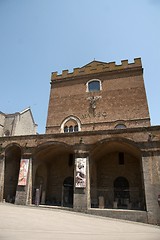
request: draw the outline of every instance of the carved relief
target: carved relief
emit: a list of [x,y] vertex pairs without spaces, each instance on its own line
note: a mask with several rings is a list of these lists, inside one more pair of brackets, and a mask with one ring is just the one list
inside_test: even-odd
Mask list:
[[89,100],[89,112],[85,114],[82,115],[82,119],[93,118],[106,118],[107,114],[105,111],[103,112],[98,111],[100,112],[95,111],[97,110],[97,101],[103,97],[99,96],[91,96],[93,97],[88,97],[87,100]]

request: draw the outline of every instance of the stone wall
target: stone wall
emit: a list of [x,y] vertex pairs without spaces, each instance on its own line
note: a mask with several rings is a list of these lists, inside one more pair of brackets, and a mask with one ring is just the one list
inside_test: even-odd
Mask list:
[[34,121],[30,108],[28,108],[21,112],[17,112],[13,114],[5,114],[0,112],[0,136],[12,136],[25,135],[29,135],[36,134],[37,132],[37,126]]
[[5,113],[4,115],[1,111],[0,114],[0,137],[4,136],[3,135],[3,131],[5,120]]
[[147,214],[147,212],[143,211],[124,210],[119,210],[97,209],[89,209],[88,208],[87,213],[96,215],[106,217],[120,219],[131,221],[146,223],[148,223]]
[[27,110],[22,112],[16,116],[15,123],[14,135],[29,135],[36,134],[37,132],[37,126],[34,121],[32,115],[32,114],[30,109]]
[[[103,159],[104,157],[105,150],[111,152],[116,151],[114,141],[119,142],[120,146],[125,145],[127,151],[129,151],[132,155],[136,155],[140,160],[143,155],[142,170],[142,183],[144,180],[145,193],[147,212],[142,213],[137,211],[138,216],[137,217],[138,221],[143,221],[143,215],[147,214],[149,223],[159,224],[159,213],[160,209],[157,199],[160,187],[160,164],[159,160],[160,152],[160,127],[156,127],[140,128],[112,130],[85,132],[62,134],[64,133],[56,134],[50,134],[26,136],[0,137],[1,151],[13,155],[10,151],[15,146],[21,149],[22,154],[28,150],[33,158],[33,170],[35,165],[37,166],[43,162],[52,162],[56,159],[55,163],[57,167],[62,168],[60,173],[64,177],[63,170],[69,175],[72,173],[67,171],[68,155],[61,158],[63,159],[62,164],[59,157],[63,152],[70,153],[74,152],[76,145],[82,141],[89,153],[89,159],[94,158],[92,157]],[[85,195],[79,192],[75,192],[75,200],[78,207],[75,209],[81,210],[80,205],[84,206],[83,212],[87,210],[89,206],[89,195],[90,189],[89,186]],[[27,193],[17,188],[17,203],[22,201],[23,205],[27,200]],[[136,219],[134,216],[135,212],[127,210],[128,219]],[[116,209],[112,216],[121,218],[122,212]],[[0,163],[0,170],[2,178],[3,178],[4,165]],[[52,178],[52,170],[54,170],[54,163],[50,169]],[[101,209],[100,212],[105,215],[106,210]],[[133,165],[134,163],[134,158],[129,158]],[[134,172],[140,168],[135,165]],[[50,179],[50,183],[55,182],[54,179]],[[91,179],[93,178],[92,171],[91,173]],[[130,168],[127,176],[129,177]],[[63,181],[61,178],[61,186]],[[98,175],[101,174],[99,170]],[[34,182],[34,179],[30,180]],[[52,196],[53,191],[51,191]]]

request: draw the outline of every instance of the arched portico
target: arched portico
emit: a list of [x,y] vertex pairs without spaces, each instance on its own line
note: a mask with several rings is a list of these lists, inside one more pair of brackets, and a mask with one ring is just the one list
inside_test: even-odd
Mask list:
[[142,179],[141,156],[141,152],[137,147],[135,143],[127,139],[121,139],[116,138],[112,139],[106,139],[96,144],[90,155],[90,161],[91,165],[90,169],[91,173],[91,207],[112,209],[112,208],[141,210],[145,210],[144,191],[143,183]]
[[21,150],[20,146],[16,144],[14,144],[7,146],[7,148],[5,150],[5,160],[4,179],[4,189],[3,200],[4,198],[6,202],[13,203],[15,202],[16,193],[18,182],[19,173],[21,156]]
[[[72,192],[70,187],[66,187],[68,177],[74,178],[74,160],[73,151],[68,145],[58,142],[49,142],[42,145],[38,146],[34,154],[33,169],[33,203],[37,202],[36,201],[36,193],[38,188],[40,192],[38,193],[40,196],[39,203],[44,204],[56,206],[64,206],[72,207],[73,203],[73,185],[72,187]],[[69,198],[67,203],[67,193]]]

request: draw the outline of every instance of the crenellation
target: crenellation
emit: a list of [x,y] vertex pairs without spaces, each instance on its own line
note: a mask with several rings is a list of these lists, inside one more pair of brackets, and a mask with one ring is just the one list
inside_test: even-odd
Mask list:
[[122,65],[122,66],[127,67],[128,65],[128,60],[123,60],[121,61]]
[[[114,70],[116,67],[116,63],[114,62],[110,62],[109,64],[108,62],[109,70]],[[117,66],[119,66],[118,64]]]
[[63,70],[62,72],[62,76],[64,76],[64,77],[68,75],[69,74],[69,70]]
[[57,78],[58,74],[57,70],[56,72],[52,72],[51,77],[53,78]]
[[134,58],[134,63],[132,64],[135,64],[137,66],[142,66],[142,63],[141,58]]
[[79,74],[80,68],[74,68],[74,72],[73,70],[74,74],[75,75]]
[[96,61],[95,60],[84,66],[80,68],[75,68],[74,67],[73,72],[69,72],[69,70],[63,70],[61,75],[56,72],[52,72],[51,79],[52,80],[57,80],[63,78],[69,78],[75,76],[73,77],[83,74],[97,73],[101,72],[112,71],[121,70],[129,68],[129,69],[138,67],[142,67],[141,58],[134,58],[134,62],[132,63],[128,63],[128,60],[121,60],[121,64],[116,64],[116,62],[110,62],[108,63]]

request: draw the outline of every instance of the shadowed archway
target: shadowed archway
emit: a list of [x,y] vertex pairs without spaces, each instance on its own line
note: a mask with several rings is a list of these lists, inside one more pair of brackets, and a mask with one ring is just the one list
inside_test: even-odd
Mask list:
[[96,144],[91,152],[90,159],[91,191],[91,207],[106,208],[111,209],[115,208],[139,210],[145,210],[145,201],[144,188],[141,163],[141,152],[133,141],[127,139],[119,138],[111,138],[102,140]]
[[[73,150],[66,144],[59,142],[49,142],[39,146],[38,147],[34,154],[33,169],[33,201],[34,203],[36,189],[38,188],[40,192],[40,203],[48,205],[59,206],[73,206],[73,183],[72,179],[74,174],[74,163]],[[70,178],[67,177],[70,176]]]
[[21,156],[21,148],[15,144],[12,145],[6,148],[5,155],[5,164],[4,183],[4,194],[3,198],[4,198],[6,202],[13,203],[15,202],[16,193],[16,189],[17,189],[19,173]]

